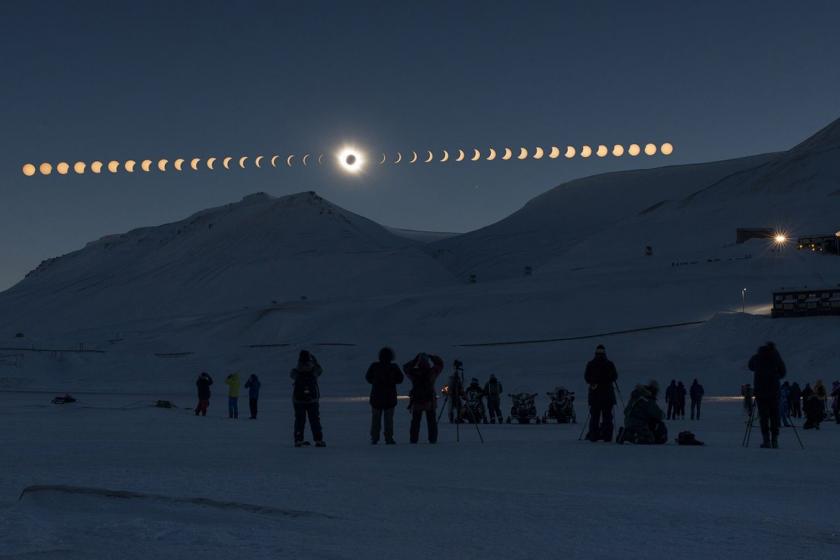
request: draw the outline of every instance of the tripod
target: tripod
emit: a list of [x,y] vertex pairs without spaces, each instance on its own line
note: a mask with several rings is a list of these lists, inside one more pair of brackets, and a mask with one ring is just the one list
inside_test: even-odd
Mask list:
[[[454,376],[456,382],[455,387],[451,388],[444,399],[442,408],[438,416],[438,423],[439,423],[451,394],[453,397],[452,404],[454,405],[457,415],[456,422],[456,442],[460,442],[461,409],[462,405],[460,394],[454,394],[453,391],[456,393],[463,387],[463,367],[461,363],[456,361]],[[467,405],[466,409],[471,421],[475,427],[481,443],[483,444],[484,440],[478,425],[478,421],[471,408]]]
[[[753,398],[752,400],[749,417],[742,442],[742,447],[749,447],[750,439],[755,417],[755,413],[757,409],[757,399]],[[790,421],[790,425],[793,429],[795,435],[800,447],[804,450],[804,445],[800,437],[797,429],[792,419]]]

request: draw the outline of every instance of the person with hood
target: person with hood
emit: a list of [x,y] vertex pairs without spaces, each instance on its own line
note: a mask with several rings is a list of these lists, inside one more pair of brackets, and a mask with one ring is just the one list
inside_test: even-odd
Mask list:
[[209,405],[209,401],[211,396],[211,392],[210,388],[213,383],[212,377],[206,372],[202,372],[196,381],[196,384],[198,396],[198,403],[195,409],[195,416],[206,416]]
[[834,381],[832,385],[832,390],[830,394],[832,398],[831,410],[835,417],[836,423],[840,425],[840,381]]
[[700,420],[700,413],[702,401],[705,392],[703,387],[695,377],[689,390],[689,394],[691,401],[691,420]]
[[685,418],[686,399],[687,391],[682,381],[679,381],[677,385],[676,392],[676,398],[677,402],[676,411],[677,416],[681,419]]
[[748,364],[749,369],[754,372],[753,389],[759,416],[763,441],[760,448],[778,448],[778,440],[780,420],[779,404],[780,400],[780,384],[786,373],[786,367],[774,343],[768,342],[759,348],[756,354],[751,357]]
[[249,399],[250,419],[257,419],[259,394],[261,386],[261,382],[256,374],[251,374],[246,382],[244,386],[249,390]]
[[668,436],[667,428],[663,420],[664,414],[656,401],[659,390],[659,384],[653,379],[646,385],[638,384],[631,394],[630,399],[624,411],[624,427],[619,436],[619,443],[628,442],[638,444],[666,444]]
[[295,447],[308,446],[308,442],[304,441],[304,432],[308,416],[312,434],[316,447],[326,447],[320,418],[319,404],[320,394],[318,380],[323,371],[315,356],[306,350],[300,350],[297,366],[290,371],[290,376],[293,381],[293,404],[295,417],[293,434]]
[[239,374],[235,372],[227,376],[225,383],[228,387],[228,399],[229,419],[238,419],[238,401],[240,393],[240,386],[241,386]]
[[790,402],[791,416],[795,418],[802,418],[802,408],[801,404],[802,396],[802,390],[798,382],[793,382],[790,389]]
[[788,381],[785,381],[780,388],[780,414],[782,425],[785,427],[791,427],[790,408],[790,385]]
[[667,414],[666,418],[669,420],[676,419],[677,413],[677,389],[676,380],[672,379],[665,392],[665,400],[667,407]]
[[473,405],[466,412],[466,420],[477,423],[482,422],[486,422],[486,414],[483,399],[485,395],[483,388],[481,387],[477,378],[472,378],[470,384],[465,391],[465,395],[468,406]]
[[825,415],[823,403],[821,402],[816,393],[810,386],[811,385],[807,383],[802,393],[802,406],[805,418],[803,429],[815,429],[819,430],[821,422],[825,419]]
[[428,438],[429,443],[433,444],[437,443],[438,433],[436,414],[436,400],[435,381],[444,368],[444,362],[439,356],[420,353],[403,366],[404,373],[412,383],[409,408],[412,415],[410,429],[410,444],[417,444],[419,440],[420,425],[424,412],[426,416]]
[[487,402],[489,411],[490,423],[496,423],[497,418],[499,424],[503,423],[503,416],[501,410],[501,396],[503,392],[503,387],[501,383],[494,374],[491,374],[489,380],[484,387],[484,392],[487,398]]
[[592,442],[602,440],[608,442],[612,440],[613,432],[613,408],[616,403],[616,399],[614,389],[618,376],[615,366],[607,357],[604,345],[598,345],[593,359],[587,364],[584,376],[585,381],[589,385],[588,400],[590,408],[590,424],[586,439]]
[[370,365],[366,374],[366,381],[371,385],[370,402],[372,412],[371,433],[371,444],[378,444],[382,428],[382,419],[384,415],[384,433],[385,443],[389,445],[395,444],[394,435],[394,413],[397,402],[397,385],[403,382],[404,376],[399,366],[393,363],[396,355],[391,348],[385,347],[379,350],[378,361]]
[[826,388],[822,380],[817,380],[815,384],[813,389],[815,394],[820,401],[823,406],[824,413],[827,413],[828,407],[828,393]]

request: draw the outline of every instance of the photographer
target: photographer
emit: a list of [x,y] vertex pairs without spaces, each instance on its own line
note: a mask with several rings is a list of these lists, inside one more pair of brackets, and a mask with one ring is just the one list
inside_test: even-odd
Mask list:
[[435,381],[443,369],[445,362],[438,356],[421,353],[403,366],[403,371],[412,383],[409,408],[412,415],[410,430],[410,443],[415,444],[419,441],[420,423],[425,412],[426,418],[429,443],[437,443],[438,431],[436,417],[436,404]]
[[291,370],[290,376],[294,382],[293,391],[293,402],[295,418],[294,427],[294,441],[295,447],[301,447],[309,444],[304,441],[304,430],[308,416],[313,437],[316,447],[325,447],[319,413],[319,400],[320,396],[318,379],[322,373],[322,369],[313,355],[306,350],[302,350],[299,355],[297,366]]
[[490,423],[496,423],[498,417],[498,423],[503,423],[503,417],[501,409],[501,396],[503,392],[503,387],[501,383],[494,374],[491,374],[489,380],[484,387],[484,392],[487,398],[490,419]]
[[395,356],[394,351],[386,346],[379,351],[378,361],[371,364],[368,369],[365,380],[371,385],[370,402],[372,410],[371,437],[371,443],[375,445],[379,441],[382,424],[382,416],[385,420],[384,435],[386,444],[392,445],[396,443],[393,437],[394,431],[394,411],[397,404],[397,385],[403,382],[404,377],[400,367],[393,363]]
[[598,345],[593,359],[587,363],[584,379],[589,386],[588,398],[590,409],[590,421],[589,430],[586,439],[592,442],[602,440],[608,442],[612,440],[613,434],[613,408],[616,403],[616,396],[613,388],[617,380],[617,372],[613,362],[607,359],[606,352],[603,345]]
[[449,423],[462,422],[461,418],[462,402],[465,394],[460,372],[463,363],[456,359],[453,364],[454,372],[450,375],[448,383],[448,389],[449,409],[448,413]]
[[780,388],[780,380],[786,376],[786,367],[780,355],[773,342],[768,342],[760,347],[755,355],[749,360],[748,367],[754,374],[754,395],[759,416],[763,441],[760,448],[778,448],[778,439],[780,423],[780,414],[779,405],[781,393]]

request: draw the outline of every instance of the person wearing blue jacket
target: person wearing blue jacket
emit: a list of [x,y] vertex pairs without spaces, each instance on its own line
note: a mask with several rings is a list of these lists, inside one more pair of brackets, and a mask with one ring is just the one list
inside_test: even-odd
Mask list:
[[250,419],[257,419],[259,394],[261,385],[261,383],[257,375],[251,374],[244,386],[249,390],[249,397]]

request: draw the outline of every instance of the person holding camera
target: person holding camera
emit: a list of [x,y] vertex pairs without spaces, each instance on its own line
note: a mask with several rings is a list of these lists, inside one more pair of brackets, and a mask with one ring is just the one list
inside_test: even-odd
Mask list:
[[403,366],[404,373],[412,383],[409,408],[412,415],[410,430],[410,443],[414,444],[418,443],[421,422],[424,412],[426,417],[429,444],[437,443],[438,433],[436,414],[436,400],[435,381],[442,371],[445,363],[439,356],[421,353]]
[[447,390],[447,394],[449,402],[449,407],[448,416],[450,424],[462,421],[461,414],[463,402],[465,395],[461,374],[462,362],[455,360],[453,366],[454,370],[449,379]]
[[756,354],[752,356],[748,363],[748,367],[754,374],[754,395],[759,417],[763,441],[760,448],[778,448],[778,439],[780,424],[780,409],[779,404],[781,392],[780,387],[781,381],[786,375],[786,367],[774,343],[768,342],[759,348]]
[[308,416],[313,437],[316,447],[325,447],[319,411],[319,400],[320,396],[318,379],[322,373],[322,369],[314,356],[306,350],[302,350],[299,355],[297,366],[291,370],[290,376],[294,382],[293,389],[293,403],[295,416],[294,429],[294,443],[296,448],[308,445],[304,440],[304,430]]
[[372,410],[371,435],[371,444],[378,444],[382,427],[382,418],[384,415],[384,431],[385,443],[389,445],[395,444],[394,435],[394,413],[397,402],[397,385],[403,382],[404,376],[398,365],[394,364],[395,354],[391,348],[385,347],[379,351],[378,361],[371,364],[368,369],[365,380],[371,385],[370,402]]

